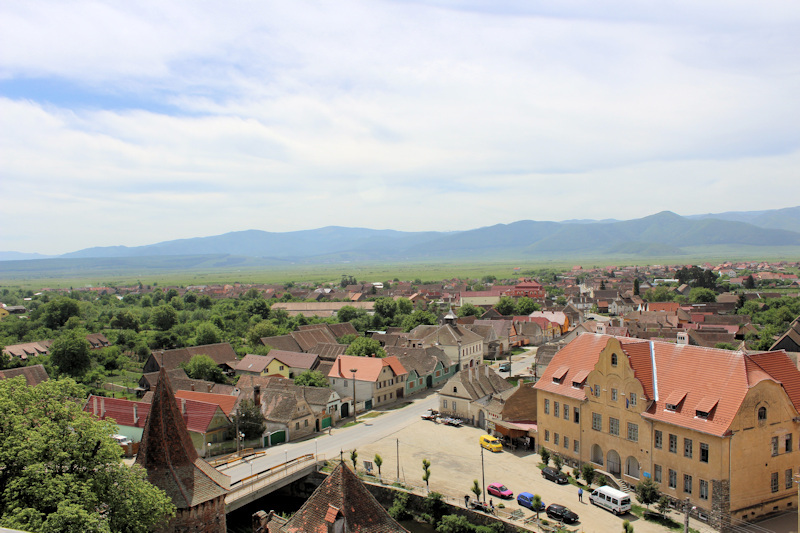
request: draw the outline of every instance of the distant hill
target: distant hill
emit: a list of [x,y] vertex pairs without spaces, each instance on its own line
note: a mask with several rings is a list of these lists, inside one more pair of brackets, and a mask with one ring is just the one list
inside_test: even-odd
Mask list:
[[238,267],[255,268],[278,265],[356,262],[447,261],[454,260],[476,262],[512,259],[530,260],[587,257],[631,258],[676,257],[691,251],[716,249],[734,252],[738,249],[757,250],[769,255],[769,250],[800,254],[800,231],[760,226],[754,223],[791,226],[792,217],[800,218],[799,207],[772,211],[685,217],[666,211],[638,219],[625,221],[594,221],[545,222],[527,220],[456,232],[407,232],[331,226],[313,230],[280,233],[255,230],[233,232],[220,235],[177,240],[136,247],[115,246],[84,249],[52,259],[36,259],[0,253],[0,274],[21,273],[44,269],[64,273],[87,269],[99,272],[111,272],[124,268],[143,269],[194,270]]
[[800,232],[800,206],[773,210],[745,212],[727,212],[716,214],[712,214],[694,215],[685,217],[691,219],[707,219],[712,218],[722,220],[744,222],[760,227],[770,229],[782,229],[791,231]]

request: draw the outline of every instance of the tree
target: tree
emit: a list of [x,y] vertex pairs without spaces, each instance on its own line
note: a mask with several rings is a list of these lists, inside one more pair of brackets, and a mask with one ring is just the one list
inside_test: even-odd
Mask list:
[[241,401],[233,418],[235,426],[238,423],[239,432],[244,433],[246,439],[253,439],[261,436],[266,428],[264,417],[259,406],[255,405],[254,401],[250,399],[245,399]]
[[505,316],[512,315],[516,308],[516,304],[514,300],[509,296],[502,296],[498,302],[498,303],[494,305],[494,309],[500,314]]
[[552,458],[555,469],[560,472],[563,465],[563,458],[558,454],[553,454]]
[[648,477],[641,480],[637,483],[634,489],[638,501],[643,504],[649,509],[649,505],[658,501],[660,497],[658,484]]
[[150,319],[155,328],[161,331],[166,331],[172,328],[177,322],[177,311],[172,307],[168,305],[161,305],[154,308],[150,315]]
[[401,326],[404,332],[408,332],[420,325],[426,324],[427,325],[432,325],[436,324],[437,320],[436,316],[432,313],[428,311],[416,310],[411,314],[406,316],[402,321]]
[[471,303],[467,302],[458,309],[457,314],[459,317],[472,316],[480,317],[485,313],[484,309]]
[[129,309],[125,309],[114,316],[110,323],[113,328],[132,330],[137,332],[139,331],[140,323],[139,317]]
[[413,313],[413,304],[410,299],[402,297],[396,300],[397,308],[397,315],[407,315]]
[[62,327],[66,324],[68,319],[74,316],[80,317],[80,309],[78,301],[74,299],[66,297],[61,297],[52,300],[37,308],[32,314],[33,319],[40,319],[45,326],[51,329],[58,329]]
[[481,490],[477,479],[475,479],[471,488],[471,492],[475,494],[475,496],[476,500],[480,500]]
[[374,309],[376,314],[386,319],[391,320],[395,315],[397,311],[397,304],[393,298],[387,297],[382,297],[375,300],[374,305]]
[[351,275],[349,275],[343,274],[340,283],[340,287],[343,288],[347,287],[349,285],[356,285],[357,281],[355,277]]
[[537,303],[530,297],[522,297],[517,300],[516,305],[516,314],[526,316],[532,313],[541,309],[541,306]]
[[436,528],[436,533],[468,533],[474,531],[475,527],[468,521],[466,517],[460,515],[450,514],[442,517],[440,522]]
[[88,413],[84,413],[80,404],[73,399],[84,396],[83,388],[70,379],[50,380],[33,387],[28,386],[23,377],[0,381],[0,462],[0,525],[26,531],[109,532],[143,533],[154,529],[175,513],[175,507],[165,493],[148,482],[146,472],[139,466],[128,467],[122,463],[120,446],[110,437],[119,430],[112,422],[98,420]]
[[634,533],[634,528],[632,524],[631,524],[629,520],[624,520],[622,524],[623,528],[623,533]]
[[666,496],[662,496],[658,501],[656,505],[656,510],[664,517],[668,511],[670,506],[670,499]]
[[200,346],[204,345],[220,343],[222,338],[222,333],[219,328],[210,322],[206,322],[199,325],[196,331],[195,344]]
[[322,372],[318,371],[305,370],[294,379],[294,384],[299,386],[322,387],[327,387],[328,383],[327,379]]
[[639,295],[640,293],[640,283],[638,278],[634,278],[633,285],[633,294],[635,295]]
[[539,519],[539,515],[542,504],[542,499],[540,495],[538,494],[534,494],[532,501],[532,507],[534,511],[536,514],[537,520]]
[[692,303],[699,303],[716,302],[716,294],[714,291],[707,288],[696,287],[691,289],[689,295],[689,301]]
[[422,478],[426,485],[426,489],[430,492],[429,485],[429,481],[431,473],[430,468],[431,462],[426,458],[422,460],[423,475]]
[[259,322],[248,331],[247,336],[247,341],[250,346],[257,346],[262,345],[261,339],[263,338],[277,336],[279,332],[278,327],[273,324],[272,322],[264,320]]
[[52,363],[63,373],[74,377],[78,377],[82,375],[91,367],[90,346],[86,338],[86,331],[79,329],[74,329],[65,332],[53,342],[50,350]]
[[350,456],[350,459],[353,465],[353,468],[354,472],[357,472],[357,460],[358,454],[356,449],[352,449]]
[[550,459],[551,455],[549,451],[545,448],[541,447],[539,451],[542,461],[545,466],[548,466],[549,464]]
[[599,289],[602,290],[606,290],[605,280],[601,280],[601,283]]
[[359,310],[352,306],[346,305],[340,308],[337,313],[337,318],[342,322],[349,322],[359,316]]
[[378,470],[379,478],[380,481],[381,479],[381,467],[383,463],[383,459],[380,455],[376,453],[374,457],[374,462]]
[[378,341],[372,338],[366,337],[359,337],[352,342],[348,347],[345,352],[346,355],[359,356],[367,356],[374,355],[381,358],[386,357],[386,353],[380,345]]
[[747,276],[743,282],[743,286],[747,289],[754,289],[755,287],[755,281],[752,275],[752,274]]
[[254,299],[247,304],[247,310],[251,315],[255,315],[260,317],[265,320],[269,318],[270,314],[270,305],[259,295],[258,299]]
[[586,481],[587,487],[590,487],[595,477],[595,470],[592,464],[588,463],[584,463],[581,467],[581,474],[584,480]]
[[392,504],[388,511],[389,515],[394,519],[398,521],[406,520],[411,516],[408,510],[408,503],[409,495],[405,492],[397,492]]
[[225,383],[225,378],[223,372],[212,358],[204,354],[199,354],[192,357],[188,363],[181,363],[180,365],[185,371],[190,378],[208,381],[212,381],[216,383]]

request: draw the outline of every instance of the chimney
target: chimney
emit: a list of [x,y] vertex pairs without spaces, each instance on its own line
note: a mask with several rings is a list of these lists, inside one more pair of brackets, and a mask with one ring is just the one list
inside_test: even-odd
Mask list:
[[96,416],[98,416],[98,400],[97,396],[94,396],[93,399],[93,414]]
[[181,398],[181,411],[182,415],[186,415],[186,400],[183,398]]
[[101,413],[100,417],[103,418],[105,417],[105,411],[106,413],[105,406],[105,398],[101,398]]
[[488,365],[484,365],[485,369],[485,375],[488,379],[489,375],[489,367]]
[[253,391],[253,399],[255,406],[260,406],[260,385],[255,385]]
[[135,402],[133,405],[133,418],[134,424],[137,424],[139,420],[138,413],[138,406]]
[[193,391],[195,391],[195,385],[192,383],[190,386],[190,390]]

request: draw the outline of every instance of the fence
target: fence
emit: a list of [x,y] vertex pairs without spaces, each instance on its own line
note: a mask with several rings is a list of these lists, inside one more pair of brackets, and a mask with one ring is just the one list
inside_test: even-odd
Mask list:
[[278,465],[244,478],[232,484],[231,489],[227,494],[225,498],[226,504],[236,501],[292,475],[316,465],[316,457],[312,454],[307,454],[302,456],[292,459],[285,463]]

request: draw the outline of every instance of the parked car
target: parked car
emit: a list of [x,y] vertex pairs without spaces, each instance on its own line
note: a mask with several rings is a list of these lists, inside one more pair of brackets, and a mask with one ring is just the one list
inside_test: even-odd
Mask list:
[[498,452],[502,451],[502,443],[496,438],[492,436],[487,434],[488,435],[483,435],[479,438],[479,442],[482,447],[490,451],[494,452]]
[[619,490],[609,486],[603,486],[594,490],[590,496],[589,499],[592,504],[602,507],[616,514],[625,514],[631,510],[631,500],[629,495]]
[[545,467],[541,472],[542,476],[546,479],[556,482],[558,484],[564,484],[568,483],[568,479],[566,475],[562,472],[551,467]]
[[487,492],[492,495],[505,499],[509,499],[513,498],[513,492],[504,485],[500,483],[490,483],[487,488]]
[[579,516],[565,506],[557,504],[552,504],[546,508],[546,513],[549,518],[566,523],[574,523],[579,520]]
[[438,415],[438,411],[430,409],[421,415],[421,419],[428,420],[434,420],[436,419]]
[[[518,504],[522,506],[530,509],[535,512],[537,510],[533,508],[533,503],[534,495],[529,492],[523,492],[518,495],[517,500]],[[540,506],[539,511],[544,511],[546,508],[546,504],[540,498]]]
[[504,362],[499,365],[499,371],[504,372],[510,372],[511,370],[511,363],[509,362]]

